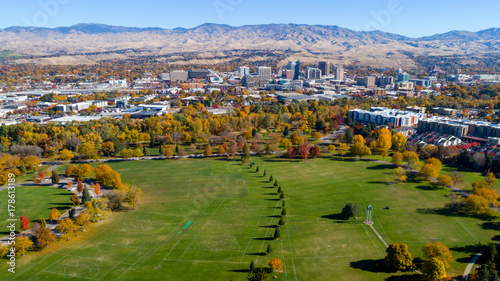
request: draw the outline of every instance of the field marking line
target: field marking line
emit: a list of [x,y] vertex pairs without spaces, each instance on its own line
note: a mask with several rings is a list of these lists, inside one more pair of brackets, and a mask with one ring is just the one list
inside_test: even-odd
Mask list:
[[197,239],[203,230],[206,226],[207,224],[217,212],[218,210],[223,204],[226,199],[227,198],[224,198],[217,208],[207,221],[206,221],[201,230],[200,230],[198,234],[189,245],[185,250],[183,254],[179,258],[180,261],[185,254],[190,248],[191,246]]
[[[28,281],[34,278],[44,271],[46,270],[43,269],[31,277],[26,281]],[[53,263],[50,265],[52,265],[57,262],[62,261],[60,260],[64,259],[64,256],[62,257]]]
[[163,260],[166,261],[183,262],[192,262],[209,263],[221,263],[238,264],[246,264],[248,263],[239,262],[227,261],[223,261],[205,260],[186,260],[168,259]]
[[288,227],[286,224],[285,227],[287,231],[288,240],[290,248],[290,252],[292,260],[293,269],[295,277],[295,280],[298,281],[297,276],[296,269],[294,261],[293,248],[292,250],[291,238],[289,232]]
[[[136,252],[137,250],[142,248],[141,246],[145,244],[147,241],[148,240],[144,239],[144,242],[136,249],[128,254],[125,258],[121,260],[118,264],[114,266],[109,270],[105,273],[98,279],[96,280],[100,280],[106,275],[119,265],[120,265],[122,261],[126,260],[129,256]],[[165,226],[163,226],[155,233],[150,237],[153,237],[157,235],[157,234],[165,228]],[[131,267],[130,265],[129,269]]]
[[470,234],[472,238],[476,240],[477,242],[481,240],[476,237],[478,236],[476,236],[465,227],[456,217],[454,219],[460,224],[462,228],[464,228],[467,232],[468,233]]
[[241,262],[242,262],[246,255],[246,253],[250,244],[251,244],[253,238],[256,230],[257,230],[260,224],[260,222],[265,211],[268,203],[268,201],[266,201],[264,208],[263,208],[260,216],[256,225],[248,242],[244,252],[240,261]]
[[[187,235],[185,231],[181,236],[178,242],[172,248],[167,255],[168,256],[165,256],[164,260],[168,258],[168,257],[171,253],[176,247],[182,239]],[[211,206],[213,202],[216,199],[212,199],[209,204],[205,208],[199,216],[198,214],[198,218],[207,210],[209,206]],[[163,246],[162,244],[161,246]]]
[[[271,218],[270,219],[270,223],[268,224],[272,225],[273,220],[276,215],[276,211],[281,209],[282,208],[278,208],[281,201],[277,201],[276,207]],[[263,250],[264,245],[267,240],[263,240],[263,241],[259,250],[259,252],[262,252]],[[270,229],[269,227],[266,231],[265,237],[267,238],[268,237],[268,233]],[[257,257],[256,262],[260,261],[259,260],[259,257]]]

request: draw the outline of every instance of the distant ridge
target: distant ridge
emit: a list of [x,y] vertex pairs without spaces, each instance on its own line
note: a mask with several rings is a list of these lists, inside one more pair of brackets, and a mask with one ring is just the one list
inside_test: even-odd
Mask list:
[[465,55],[478,54],[500,54],[500,28],[492,28],[476,32],[462,31],[455,31],[418,38],[413,38],[381,31],[356,31],[337,26],[293,24],[276,24],[248,25],[237,27],[227,25],[208,23],[192,28],[184,28],[166,29],[155,27],[142,28],[83,23],[67,27],[50,28],[28,27],[11,27],[0,30],[0,51],[7,50],[28,55],[43,55],[60,54],[73,55],[97,52],[114,52],[120,50],[132,49],[157,54],[180,52],[197,52],[233,50],[290,50],[298,52],[311,59],[338,58],[338,62],[352,63],[353,62],[371,65],[388,66],[400,64],[412,64],[412,57],[419,56]]

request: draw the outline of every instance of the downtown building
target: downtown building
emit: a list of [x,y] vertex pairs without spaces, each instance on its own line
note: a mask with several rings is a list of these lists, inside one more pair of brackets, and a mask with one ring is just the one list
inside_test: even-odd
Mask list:
[[431,132],[435,132],[452,135],[461,138],[470,138],[473,140],[487,141],[488,138],[500,138],[500,125],[487,122],[462,119],[456,119],[444,117],[434,117],[429,119],[420,121],[417,130],[420,133]]

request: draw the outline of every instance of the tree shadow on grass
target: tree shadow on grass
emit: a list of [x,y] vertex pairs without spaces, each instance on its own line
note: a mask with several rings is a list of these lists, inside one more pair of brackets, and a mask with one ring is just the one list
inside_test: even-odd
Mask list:
[[481,224],[481,228],[488,230],[494,230],[499,231],[500,229],[500,222],[486,222]]
[[228,272],[243,273],[247,273],[251,271],[248,269],[240,269],[238,270],[228,270]]
[[263,200],[272,201],[280,201],[280,199],[265,199]]
[[392,276],[385,279],[387,281],[421,281],[422,279],[422,275],[420,274],[410,274],[412,275],[408,275]]
[[500,235],[496,235],[492,237],[492,240],[495,241],[500,241]]
[[268,255],[264,252],[261,252],[257,253],[248,253],[244,255],[253,256],[264,256]]
[[394,183],[392,182],[376,181],[371,181],[366,183],[371,184],[380,184],[387,185],[391,185]]
[[354,162],[358,161],[357,159],[349,157],[344,157],[344,158],[336,156],[334,156],[330,158],[332,161],[349,162]]
[[446,216],[453,217],[469,217],[476,218],[481,220],[490,221],[494,220],[496,217],[493,216],[488,214],[484,215],[465,213],[467,212],[458,211],[448,208],[430,208],[426,209],[420,208],[416,210],[416,211],[421,214],[430,214]]
[[253,240],[262,241],[271,241],[275,240],[274,237],[266,237],[264,238],[252,238]]
[[266,226],[262,225],[264,226],[260,226],[258,227],[265,228],[271,228],[274,229],[278,227],[275,225],[264,225]]
[[273,218],[281,218],[281,216],[279,215],[271,215],[266,217]]
[[[450,250],[458,252],[473,254],[471,255],[473,256],[479,252],[484,248],[484,246],[478,243],[479,244],[475,244],[457,247],[451,247]],[[469,259],[468,259],[467,263],[471,260]]]
[[301,162],[301,160],[294,160],[286,158],[275,158],[271,159],[265,159],[264,162],[269,162],[286,163],[290,163]]
[[437,190],[442,189],[441,186],[440,186],[436,184],[431,184],[429,185],[424,185],[416,186],[417,189],[428,191],[433,191]]
[[277,193],[264,193],[264,195],[271,195],[274,196],[279,194]]
[[383,164],[377,164],[379,165],[371,166],[367,167],[367,169],[372,170],[382,170],[393,169],[394,167],[393,165]]
[[344,218],[344,217],[341,213],[337,213],[337,214],[324,215],[320,217],[324,219],[334,220],[338,220],[345,221]]
[[365,259],[367,260],[363,260],[350,262],[350,267],[356,269],[377,273],[389,273],[392,272],[388,270],[385,265],[383,259],[374,260],[372,259]]

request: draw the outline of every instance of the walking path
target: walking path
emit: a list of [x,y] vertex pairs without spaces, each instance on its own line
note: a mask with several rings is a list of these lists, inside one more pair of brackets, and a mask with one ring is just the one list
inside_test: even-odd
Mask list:
[[[68,178],[62,178],[58,188],[63,188],[79,196],[81,201],[82,194],[78,194],[76,190],[76,183],[72,179]],[[54,234],[58,235],[59,233],[56,228],[60,221],[69,218],[69,213],[70,209],[63,213],[58,219],[54,221],[47,221],[47,228],[51,229]],[[75,211],[74,217],[78,216],[81,212],[85,211],[85,207],[81,205],[79,206],[74,206],[73,208]],[[0,245],[6,245],[9,240],[9,236],[0,238]],[[90,188],[87,188],[90,194],[92,199],[97,198],[101,196],[96,195],[94,191]],[[15,186],[31,186],[36,185],[32,182],[28,182],[30,183],[24,183]],[[57,168],[57,164],[52,166],[47,169],[52,172],[53,170]],[[67,185],[69,181],[73,182],[73,187],[68,189]],[[31,229],[26,231],[19,233],[21,234],[31,234]],[[51,178],[47,178],[43,180],[51,182]],[[1,190],[7,187],[0,187],[0,191]]]
[[468,278],[474,266],[474,265],[478,259],[482,256],[482,252],[479,252],[481,253],[476,254],[469,263],[466,268],[464,273],[462,281],[466,281]]

